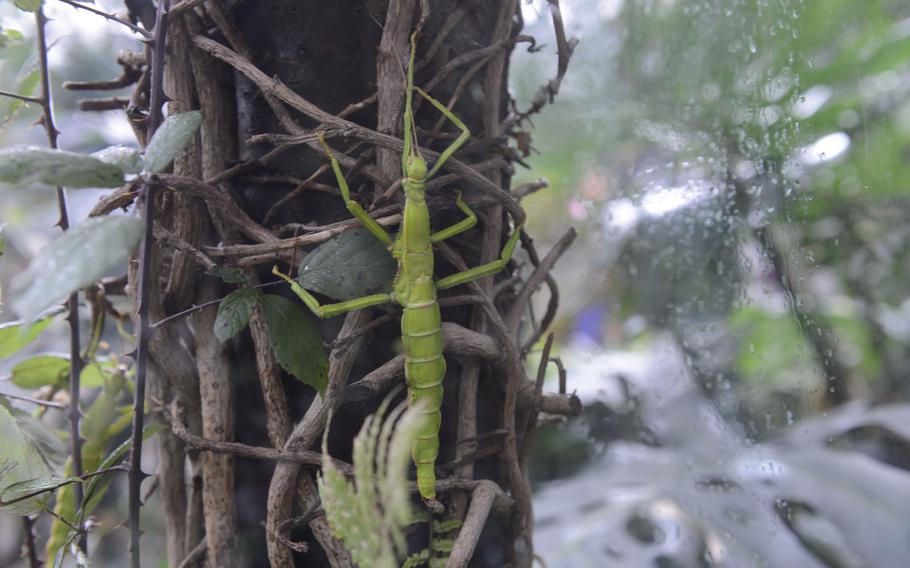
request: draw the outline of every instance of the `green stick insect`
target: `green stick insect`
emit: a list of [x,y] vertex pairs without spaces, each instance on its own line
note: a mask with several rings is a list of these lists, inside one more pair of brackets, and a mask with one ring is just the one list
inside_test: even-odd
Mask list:
[[[409,390],[409,405],[427,399],[425,422],[413,446],[412,455],[417,471],[417,484],[420,495],[431,508],[437,509],[434,466],[438,453],[444,378],[446,370],[440,326],[440,312],[436,292],[497,273],[502,270],[512,255],[519,237],[519,227],[510,235],[498,260],[451,275],[434,282],[434,260],[432,246],[476,226],[477,218],[458,192],[455,205],[468,217],[457,223],[436,233],[431,233],[429,212],[425,199],[425,184],[468,139],[471,134],[463,122],[438,101],[415,85],[413,80],[416,37],[414,33],[411,40],[404,119],[404,144],[402,163],[405,202],[400,231],[394,239],[350,196],[350,191],[337,161],[321,135],[320,140],[329,158],[347,209],[377,238],[388,246],[399,267],[391,293],[375,294],[322,306],[313,295],[275,267],[273,273],[287,281],[306,306],[321,319],[366,307],[393,302],[402,305],[401,327],[406,379]],[[460,136],[440,154],[439,158],[429,170],[417,144],[412,105],[415,90],[461,130]]]

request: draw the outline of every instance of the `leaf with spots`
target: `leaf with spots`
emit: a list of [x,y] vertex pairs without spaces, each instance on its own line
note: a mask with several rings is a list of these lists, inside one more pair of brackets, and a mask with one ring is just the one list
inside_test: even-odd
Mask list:
[[397,268],[397,263],[382,242],[364,228],[357,228],[345,232],[321,245],[309,253],[302,261],[298,273],[298,281],[305,289],[326,295],[336,300],[343,301],[367,295],[390,291]]

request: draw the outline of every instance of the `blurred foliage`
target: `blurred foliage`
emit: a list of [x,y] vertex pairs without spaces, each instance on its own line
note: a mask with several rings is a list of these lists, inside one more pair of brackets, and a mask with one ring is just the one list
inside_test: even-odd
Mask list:
[[[581,225],[582,251],[567,255],[557,272],[567,313],[579,318],[560,323],[582,359],[602,356],[605,361],[646,343],[651,362],[629,376],[633,390],[610,388],[610,372],[569,369],[569,387],[588,393],[586,414],[580,422],[543,429],[533,467],[539,481],[586,468],[576,479],[539,493],[537,534],[545,557],[564,566],[672,566],[755,565],[900,566],[889,545],[889,530],[907,530],[901,519],[878,516],[910,494],[906,437],[895,419],[882,428],[884,408],[906,416],[907,405],[875,406],[907,400],[910,390],[910,229],[910,4],[900,0],[579,0],[567,2],[569,29],[582,36],[557,104],[536,118],[532,177],[545,175],[556,191],[538,193],[525,200],[535,231],[554,239],[568,221]],[[573,490],[580,501],[570,526],[582,534],[576,549],[546,538],[548,523],[569,530],[552,507],[571,507]],[[547,75],[547,69],[524,72],[531,56],[517,56],[519,105]],[[531,25],[530,33],[547,24],[543,2],[534,2],[542,17]],[[590,324],[590,306],[606,306],[597,325]],[[798,436],[812,427],[828,434],[812,441]]]
[[[557,104],[537,119],[533,175],[546,174],[557,192],[542,192],[527,199],[532,222],[547,224],[554,206],[562,206],[587,235],[586,249],[604,251],[599,255],[580,254],[574,259],[595,266],[587,282],[563,281],[575,311],[594,301],[611,306],[601,325],[614,329],[607,339],[624,346],[642,330],[626,333],[624,325],[643,315],[650,329],[674,333],[681,344],[707,346],[704,329],[736,337],[725,355],[713,344],[714,367],[761,399],[761,392],[817,385],[831,366],[843,366],[852,393],[892,399],[906,397],[903,373],[910,365],[910,326],[898,320],[907,316],[910,234],[907,229],[910,140],[910,6],[898,0],[669,1],[578,0],[568,4],[570,26],[583,36]],[[525,72],[530,56],[519,56],[518,99],[528,96],[547,70]],[[756,234],[767,230],[780,245],[771,248]],[[699,353],[691,353],[689,371],[698,374]],[[830,404],[822,395],[811,403],[814,411]],[[555,235],[560,227],[554,225],[542,232]],[[581,22],[582,14],[601,16]]]

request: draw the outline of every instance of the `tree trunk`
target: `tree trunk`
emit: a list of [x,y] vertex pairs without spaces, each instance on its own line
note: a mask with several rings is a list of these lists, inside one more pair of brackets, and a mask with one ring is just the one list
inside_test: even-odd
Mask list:
[[[456,158],[475,172],[445,168],[428,195],[433,227],[447,226],[463,215],[453,206],[456,186],[479,215],[481,225],[437,250],[437,277],[498,258],[511,221],[520,222],[521,210],[509,195],[511,167],[503,124],[508,108],[508,59],[521,26],[517,0],[312,0],[209,0],[170,14],[166,87],[171,113],[200,108],[206,117],[197,143],[175,163],[173,175],[161,177],[175,191],[159,191],[156,269],[159,293],[151,307],[156,320],[228,293],[234,288],[203,272],[213,264],[241,267],[253,283],[271,281],[270,268],[278,262],[284,272],[310,250],[274,247],[278,240],[306,232],[299,225],[325,225],[350,219],[317,143],[277,139],[328,129],[355,198],[367,208],[395,211],[399,204],[400,154],[388,136],[400,138],[409,35],[418,26],[416,83],[451,108],[471,128],[472,138]],[[212,327],[217,307],[211,306],[159,329],[152,346],[151,392],[156,401],[179,401],[163,420],[179,420],[194,434],[208,439],[295,450],[318,449],[329,410],[334,414],[329,447],[334,457],[349,461],[352,440],[365,416],[375,410],[392,384],[382,369],[393,367],[399,323],[393,318],[330,353],[330,387],[324,399],[280,370],[262,313],[254,312],[249,330],[222,346],[213,336]],[[530,501],[524,460],[537,409],[533,385],[524,374],[517,332],[524,306],[516,306],[520,282],[493,293],[493,282],[508,278],[509,271],[455,291],[442,319],[462,326],[448,340],[440,456],[441,478],[488,479],[505,491],[483,528],[471,566],[531,566]],[[168,566],[178,566],[191,551],[205,547],[206,566],[351,566],[351,561],[316,511],[315,469],[294,463],[257,461],[194,449],[193,444],[168,430],[162,434],[158,475],[164,508]],[[420,146],[439,150],[448,144],[451,124],[438,125],[441,115],[427,103],[416,110]],[[449,516],[465,517],[478,494],[489,511],[493,486],[466,484],[441,496]],[[382,312],[363,310],[318,323],[326,341],[361,330]],[[223,246],[248,244],[273,246],[267,253],[226,254]],[[461,329],[469,327],[494,346],[486,352],[469,346]],[[327,120],[321,111],[370,129],[364,132]],[[269,293],[287,294],[286,286],[275,286]],[[292,543],[307,542],[307,553]]]

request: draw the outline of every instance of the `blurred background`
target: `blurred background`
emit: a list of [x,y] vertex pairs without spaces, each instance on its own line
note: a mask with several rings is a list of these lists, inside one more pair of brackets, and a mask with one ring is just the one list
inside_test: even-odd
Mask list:
[[[581,419],[541,426],[532,470],[535,483],[535,542],[543,565],[554,567],[647,566],[902,567],[910,556],[910,381],[910,262],[910,6],[903,0],[561,0],[567,31],[580,39],[557,99],[535,117],[526,169],[519,168],[516,184],[545,176],[551,187],[526,197],[530,232],[543,252],[571,225],[581,234],[554,272],[562,294],[555,338],[571,391],[576,391],[587,407]],[[114,53],[138,46],[131,36],[103,21],[50,1],[53,82],[118,76]],[[0,269],[2,287],[54,233],[53,194],[11,194],[0,188],[0,220],[6,223],[7,247]],[[555,43],[547,0],[521,1],[526,32],[545,44],[536,54],[516,50],[511,73],[518,108],[526,108],[537,88],[556,74]],[[120,112],[77,112],[78,92],[55,91],[62,148],[87,152],[134,139]],[[2,89],[29,89],[35,84],[31,20],[3,2]],[[0,100],[5,123],[0,144],[43,143],[43,131],[33,124],[39,111]],[[82,218],[99,195],[73,194],[74,217]],[[19,519],[0,516],[0,534],[17,530]],[[120,10],[116,0],[97,0],[99,8]]]

